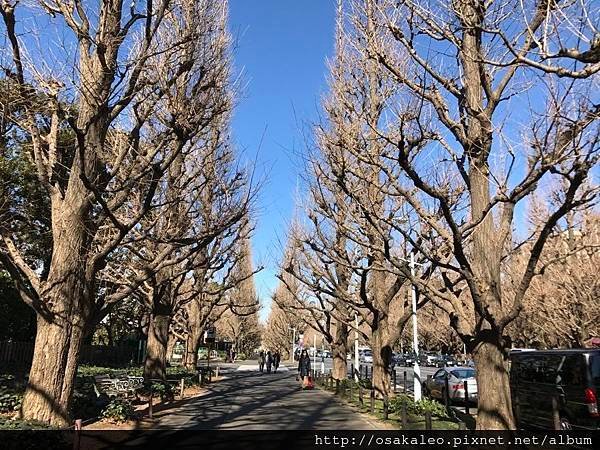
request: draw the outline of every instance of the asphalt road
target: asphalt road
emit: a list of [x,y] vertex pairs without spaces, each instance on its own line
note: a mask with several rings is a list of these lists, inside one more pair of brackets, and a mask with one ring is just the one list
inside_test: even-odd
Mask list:
[[[404,375],[406,372],[406,392],[411,396],[414,390],[413,367],[396,366],[396,392],[404,392]],[[316,365],[312,364],[317,371],[321,371],[324,368],[326,374],[332,369],[332,358],[325,358],[323,365],[321,358],[317,358]],[[423,383],[429,375],[433,375],[439,369],[435,367],[420,366],[420,372]],[[284,366],[283,370],[295,373],[297,369],[297,361],[292,364],[288,361],[283,361]],[[359,369],[364,376],[367,367],[370,378],[373,364],[361,362]],[[453,406],[461,411],[465,410],[464,403],[460,402],[454,402]],[[469,414],[476,415],[477,411],[477,406],[471,403],[469,409]],[[348,373],[350,374],[353,368],[353,361],[348,360]],[[225,364],[218,362],[217,364],[223,367],[227,367],[232,365]],[[245,367],[250,367],[248,362]],[[311,364],[314,360],[311,357]]]
[[189,429],[193,430],[232,429],[255,430],[282,429],[336,429],[340,430],[377,429],[381,426],[371,419],[336,401],[331,394],[318,389],[307,391],[303,391],[295,378],[296,369],[286,367],[284,363],[279,372],[270,374],[260,373],[256,361],[245,361],[238,364],[226,364],[220,363],[222,380],[209,385],[209,393],[185,402],[179,407],[164,414],[154,414],[158,420],[155,428],[166,429]]

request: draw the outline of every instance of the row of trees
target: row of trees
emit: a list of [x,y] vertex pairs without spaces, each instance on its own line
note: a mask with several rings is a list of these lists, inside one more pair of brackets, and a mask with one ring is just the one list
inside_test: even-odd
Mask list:
[[[392,396],[387,371],[391,353],[411,315],[409,291],[414,284],[418,291],[417,307],[428,320],[420,320],[433,339],[446,340],[452,335],[475,358],[479,396],[478,429],[514,428],[507,367],[508,353],[514,343],[550,345],[578,345],[589,335],[598,332],[597,284],[593,270],[598,248],[598,184],[594,181],[600,155],[600,100],[597,80],[600,69],[599,19],[588,3],[539,0],[516,2],[468,0],[436,1],[351,0],[339,3],[335,55],[330,65],[330,91],[323,104],[324,121],[315,128],[315,140],[306,156],[307,215],[298,219],[289,234],[288,257],[282,267],[280,292],[274,297],[289,323],[294,312],[326,338],[334,353],[334,377],[345,378],[348,335],[356,328],[374,349],[373,380],[377,394]],[[411,270],[410,255],[415,256],[418,270]]]
[[164,378],[170,336],[178,336],[186,342],[188,365],[193,367],[205,325],[242,303],[246,317],[256,313],[256,293],[239,290],[253,275],[249,243],[252,205],[257,188],[250,171],[237,161],[229,129],[236,87],[231,75],[231,41],[227,28],[227,2],[168,0],[145,2],[101,1],[94,4],[59,0],[23,2],[11,0],[0,2],[6,46],[1,53],[0,110],[0,263],[25,303],[36,312],[35,352],[21,411],[22,417],[57,425],[67,425],[81,342],[101,327],[128,326],[121,314],[143,315],[148,336],[145,377]]

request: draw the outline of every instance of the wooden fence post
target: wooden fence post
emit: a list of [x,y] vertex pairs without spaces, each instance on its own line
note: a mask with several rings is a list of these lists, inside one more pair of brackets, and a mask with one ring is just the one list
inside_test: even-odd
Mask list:
[[363,389],[362,384],[359,383],[359,403],[362,407],[364,403],[363,396]]
[[552,395],[552,410],[553,426],[554,430],[561,430],[560,415],[559,411],[558,400],[556,395]]
[[153,417],[153,388],[152,383],[151,381],[150,388],[150,392],[148,404],[148,416],[151,420]]
[[425,414],[425,429],[428,430],[432,430],[432,420],[431,413],[430,411],[426,411]]
[[383,410],[384,420],[388,420],[389,408],[388,400],[388,396],[386,395],[385,394],[383,401]]

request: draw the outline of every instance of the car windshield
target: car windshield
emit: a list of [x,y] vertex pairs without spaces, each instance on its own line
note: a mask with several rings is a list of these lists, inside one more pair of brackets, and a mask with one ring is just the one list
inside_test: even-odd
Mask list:
[[450,372],[455,378],[463,379],[467,378],[471,378],[475,377],[476,372],[472,369],[461,369],[457,370],[454,370]]
[[600,355],[592,355],[590,363],[591,371],[592,383],[596,385],[596,386],[600,386]]

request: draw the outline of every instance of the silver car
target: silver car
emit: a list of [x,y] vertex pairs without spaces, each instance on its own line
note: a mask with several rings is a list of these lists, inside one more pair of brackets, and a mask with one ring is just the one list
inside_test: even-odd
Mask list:
[[373,363],[373,355],[371,351],[369,350],[364,350],[362,354],[362,361],[366,363]]
[[[450,400],[465,400],[464,382],[467,381],[468,396],[468,400],[476,402],[478,397],[476,374],[475,368],[461,366],[459,367],[447,367],[439,369],[435,374],[424,383],[424,392],[426,396],[444,401],[446,388],[448,390],[448,396]],[[446,379],[449,380],[446,387]]]

